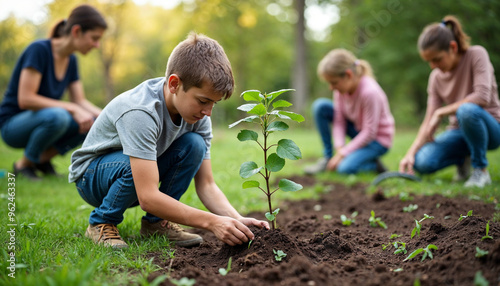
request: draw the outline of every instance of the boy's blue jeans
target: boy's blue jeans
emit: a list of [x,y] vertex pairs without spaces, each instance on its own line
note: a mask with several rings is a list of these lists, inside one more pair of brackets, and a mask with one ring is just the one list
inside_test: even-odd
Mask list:
[[[375,140],[367,145],[353,152],[344,158],[337,168],[337,172],[345,174],[352,174],[360,172],[376,171],[376,160],[388,151],[388,149]],[[331,128],[334,116],[334,104],[331,99],[320,98],[315,100],[312,106],[312,111],[318,131],[319,131],[323,146],[323,151],[324,157],[329,158],[333,157],[333,150]],[[359,132],[354,128],[354,124],[348,120],[346,132],[350,138],[354,138]]]
[[451,165],[461,165],[467,156],[471,155],[471,163],[474,168],[483,168],[487,167],[488,163],[486,156],[487,150],[492,150],[500,147],[500,123],[490,114],[478,105],[471,103],[464,103],[458,109],[456,114],[459,124],[459,129],[448,130],[438,135],[433,142],[426,143],[416,154],[414,167],[419,173],[426,174],[435,172]]
[[31,161],[35,163],[40,163],[40,155],[47,149],[51,147],[55,147],[59,154],[63,154],[81,144],[85,138],[86,134],[80,134],[78,125],[69,112],[62,108],[55,107],[53,108],[46,108],[35,111],[28,110],[15,115],[4,123],[1,129],[1,134],[4,141],[10,146],[16,148],[25,148],[25,156]]
[[[129,156],[125,155],[119,150],[101,156],[93,160],[83,175],[76,182],[77,191],[85,201],[96,208],[90,214],[89,223],[93,225],[97,224],[106,223],[117,225],[123,221],[123,215],[126,209],[139,205],[131,169]],[[173,142],[171,146],[157,159],[157,163],[160,180],[159,190],[177,200],[184,194],[193,178],[199,169],[207,150],[204,140],[199,134],[191,132],[183,135]],[[144,218],[152,222],[156,222],[162,219],[147,212]]]

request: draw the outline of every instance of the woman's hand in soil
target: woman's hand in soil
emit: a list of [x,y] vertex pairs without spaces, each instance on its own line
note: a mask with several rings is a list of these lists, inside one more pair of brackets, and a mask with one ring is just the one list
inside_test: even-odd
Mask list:
[[335,156],[331,158],[327,164],[327,170],[333,171],[337,169],[338,166],[343,159],[343,155],[340,154],[340,152],[338,152],[334,155]]
[[261,229],[264,228],[268,230],[270,229],[269,223],[267,221],[263,221],[252,218],[245,217],[241,217],[243,218],[237,219],[244,224],[249,227],[251,226],[255,226]]
[[246,225],[238,220],[229,217],[225,217],[221,216],[214,224],[211,229],[211,230],[219,240],[231,246],[242,244],[254,239],[254,235]]
[[414,171],[413,166],[415,162],[415,156],[411,154],[407,154],[400,162],[399,167],[399,172],[408,174],[413,175],[414,175],[415,172]]

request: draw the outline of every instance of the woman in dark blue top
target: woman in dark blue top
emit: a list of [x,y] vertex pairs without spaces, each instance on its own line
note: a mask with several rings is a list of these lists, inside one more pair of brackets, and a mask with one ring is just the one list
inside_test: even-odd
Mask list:
[[[77,51],[85,55],[92,49],[99,47],[99,42],[107,26],[106,22],[101,14],[93,7],[86,5],[81,5],[74,9],[67,20],[60,21],[52,30],[50,39],[36,41],[29,45],[21,55],[17,62],[0,108],[0,127],[3,140],[11,147],[25,149],[24,156],[13,164],[14,174],[21,174],[33,180],[39,180],[37,170],[45,174],[56,174],[50,160],[57,154],[63,154],[81,143],[101,110],[86,99],[84,93],[82,84],[79,79],[77,65],[77,59],[73,53]],[[67,89],[69,94],[69,101],[60,100]]]

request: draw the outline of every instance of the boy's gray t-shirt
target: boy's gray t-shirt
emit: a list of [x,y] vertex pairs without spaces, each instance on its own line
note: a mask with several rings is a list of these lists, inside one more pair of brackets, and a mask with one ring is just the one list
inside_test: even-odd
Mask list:
[[210,148],[212,136],[212,130],[210,117],[206,116],[194,124],[189,124],[182,119],[179,126],[173,123],[167,109],[164,97],[163,87],[166,79],[162,77],[145,81],[136,87],[117,96],[105,107],[92,126],[81,148],[75,151],[72,155],[69,171],[69,182],[74,182],[80,178],[93,160],[102,155],[121,149],[125,155],[154,161],[168,149],[172,142],[187,132],[194,132],[200,134],[205,141],[207,148],[205,159],[210,159]]

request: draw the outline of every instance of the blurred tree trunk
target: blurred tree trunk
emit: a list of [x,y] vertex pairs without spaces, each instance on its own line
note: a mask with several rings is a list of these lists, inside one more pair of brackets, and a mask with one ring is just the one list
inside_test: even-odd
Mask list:
[[293,97],[294,110],[300,114],[304,111],[308,94],[308,83],[309,85],[307,70],[308,69],[306,56],[307,50],[305,36],[305,0],[295,0],[295,8],[298,16],[298,20],[295,26],[295,60],[292,75],[292,86],[295,90]]

